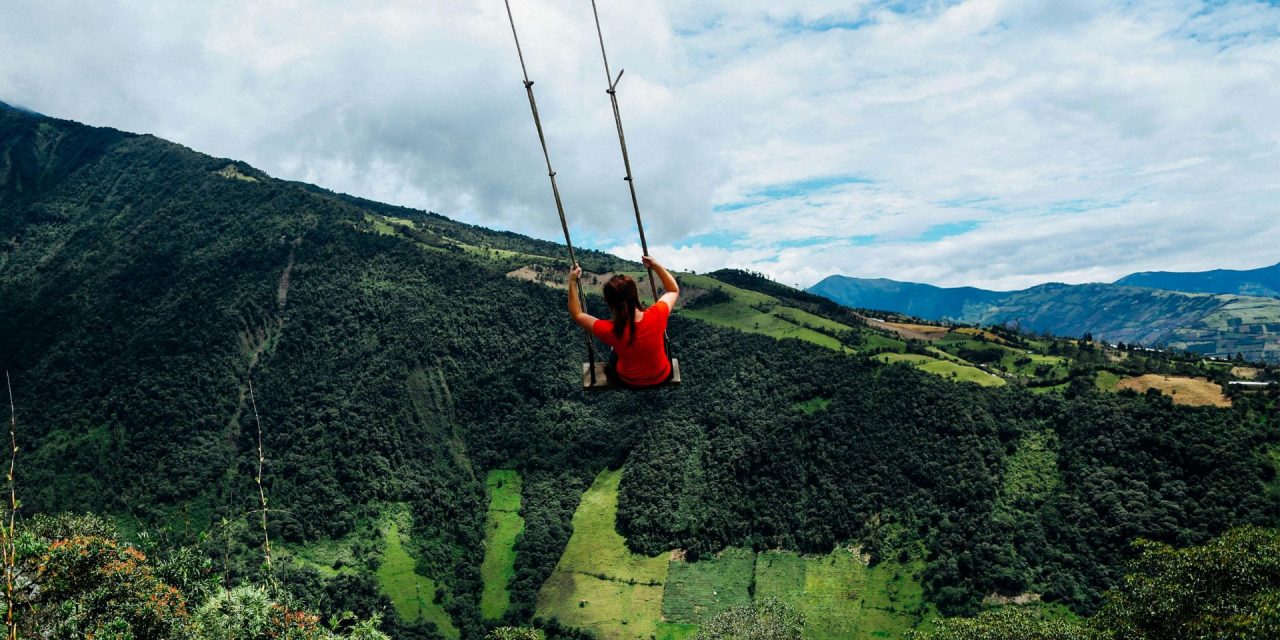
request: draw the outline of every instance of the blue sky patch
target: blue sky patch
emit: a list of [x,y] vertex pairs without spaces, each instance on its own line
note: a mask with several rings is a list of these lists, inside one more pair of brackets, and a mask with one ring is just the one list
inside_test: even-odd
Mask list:
[[931,226],[914,239],[917,241],[924,242],[934,242],[949,237],[963,234],[976,229],[979,225],[979,221],[975,220],[968,220],[945,223]]

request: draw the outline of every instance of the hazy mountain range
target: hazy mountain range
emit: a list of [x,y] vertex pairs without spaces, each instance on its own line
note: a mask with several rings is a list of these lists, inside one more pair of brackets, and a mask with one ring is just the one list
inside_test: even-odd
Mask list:
[[951,288],[890,280],[829,276],[808,290],[848,306],[896,312],[925,319],[987,324],[1017,324],[1025,329],[1077,336],[1089,333],[1107,341],[1169,346],[1220,357],[1230,357],[1239,353],[1252,360],[1280,361],[1280,263],[1252,270],[1217,270],[1191,273],[1150,272],[1130,274],[1112,283],[1072,285],[1049,283],[1018,291],[1002,292],[969,287]]

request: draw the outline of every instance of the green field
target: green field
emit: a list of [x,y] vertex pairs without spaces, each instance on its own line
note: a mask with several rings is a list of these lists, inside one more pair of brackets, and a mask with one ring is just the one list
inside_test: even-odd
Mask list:
[[1097,389],[1108,391],[1115,391],[1122,377],[1121,376],[1109,370],[1101,369],[1096,372],[1095,385]]
[[915,559],[908,563],[884,562],[869,568],[853,550],[841,549],[823,556],[806,556],[784,551],[768,551],[757,554],[747,549],[728,548],[716,556],[689,563],[668,553],[649,558],[630,553],[615,528],[619,484],[622,471],[603,471],[584,494],[573,519],[573,532],[562,557],[538,595],[536,616],[592,631],[601,639],[651,640],[689,640],[696,632],[696,626],[724,609],[768,597],[776,597],[802,611],[808,620],[804,636],[810,640],[900,638],[908,628],[925,628],[936,614],[924,600],[921,579],[924,563]]
[[972,366],[962,365],[947,361],[936,361],[919,365],[918,369],[953,380],[970,382],[989,387],[997,387],[1006,385],[1004,379]]
[[354,536],[349,536],[340,540],[316,540],[300,546],[284,545],[281,555],[296,564],[313,568],[324,578],[332,578],[342,573],[355,574],[356,558],[354,551]]
[[681,309],[680,314],[713,324],[778,338],[791,338],[803,340],[838,351],[845,350],[840,341],[813,328],[818,328],[835,332],[853,332],[852,327],[794,308],[785,306],[771,296],[733,286],[706,276],[681,274],[680,281],[687,286],[705,289],[720,289],[731,297],[732,301],[697,309]]
[[514,547],[516,540],[524,531],[524,522],[519,513],[521,502],[522,481],[518,472],[511,470],[494,470],[487,475],[486,484],[489,499],[486,524],[485,554],[481,569],[484,586],[481,599],[481,612],[484,619],[493,620],[501,618],[510,604],[509,584],[514,575],[516,555]]
[[875,355],[873,359],[889,364],[900,362],[915,366],[939,361],[937,359],[929,356],[919,354],[907,353],[897,353],[888,352]]
[[[615,523],[621,470],[602,471],[584,494],[573,518],[573,533],[556,567],[539,592],[536,610],[537,617],[554,618],[565,624],[590,630],[603,640],[640,638],[646,640],[657,635],[662,612],[662,595],[668,572],[668,555],[647,557],[634,554],[626,549],[624,539],[616,532]],[[663,629],[668,634],[682,632],[678,627]]]
[[857,631],[862,613],[867,569],[853,553],[839,552],[824,557],[808,558],[787,552],[766,552],[761,554],[756,567],[756,598],[777,598],[800,610],[806,618],[805,637],[812,639],[852,638]]
[[751,602],[750,592],[755,568],[756,554],[748,549],[727,548],[716,557],[703,559],[696,562],[686,562],[674,560],[669,565],[667,581],[663,596],[662,611],[665,620],[678,623],[700,624],[730,607],[746,605]]
[[835,640],[883,638],[901,638],[908,629],[916,628],[936,615],[925,603],[920,578],[924,563],[918,561],[905,565],[887,562],[869,568],[855,553],[848,550],[838,550],[825,556],[807,557],[790,552],[772,551],[761,553],[756,561],[755,594],[756,599],[775,597],[800,610],[807,618],[804,637],[813,640]]
[[[992,361],[991,366],[1007,373],[1031,377],[1060,378],[1067,376],[1067,360],[1062,357],[1031,353],[1017,348],[977,339],[969,334],[955,332],[946,334],[937,344],[947,353],[956,358],[960,349],[984,352],[995,352],[999,359]],[[1036,375],[1037,368],[1047,366],[1048,370],[1041,376]],[[1030,361],[1022,364],[1017,363],[1022,360]]]
[[945,359],[940,359],[921,354],[885,352],[876,355],[872,358],[886,364],[899,363],[906,363],[920,370],[949,379],[959,381],[973,382],[983,386],[1003,386],[1006,382],[999,377],[967,364],[960,364],[964,361],[950,355],[944,355]]
[[405,548],[399,530],[399,526],[393,517],[384,522],[382,530],[384,542],[383,557],[376,574],[381,592],[390,599],[399,617],[407,621],[424,620],[434,623],[445,638],[458,638],[459,634],[450,617],[435,599],[436,584],[430,578],[416,574],[414,560]]
[[865,340],[861,347],[866,350],[889,349],[896,351],[905,350],[906,343],[901,340],[887,336],[877,331],[868,330],[865,334]]

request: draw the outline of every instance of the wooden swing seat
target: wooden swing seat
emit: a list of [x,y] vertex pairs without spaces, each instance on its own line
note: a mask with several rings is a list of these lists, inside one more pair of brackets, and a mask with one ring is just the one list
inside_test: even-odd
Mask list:
[[[583,363],[582,367],[583,375],[582,385],[584,389],[594,390],[617,389],[630,389],[611,384],[605,372],[606,362],[598,361],[595,365],[595,384],[593,385],[591,380],[590,363]],[[678,359],[671,359],[672,375],[665,383],[645,388],[656,388],[681,384],[681,377]]]

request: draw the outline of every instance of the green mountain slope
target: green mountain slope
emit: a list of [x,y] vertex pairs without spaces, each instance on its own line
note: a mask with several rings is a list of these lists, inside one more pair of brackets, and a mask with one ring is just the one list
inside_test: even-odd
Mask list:
[[[556,245],[278,180],[242,163],[212,158],[161,140],[0,109],[0,366],[13,375],[20,446],[17,489],[25,511],[87,510],[107,513],[169,541],[202,542],[227,559],[232,578],[257,573],[261,557],[247,516],[256,514],[256,413],[261,419],[273,541],[300,550],[335,539],[351,540],[351,565],[319,567],[281,562],[280,578],[320,611],[384,612],[397,637],[434,637],[428,619],[443,611],[461,638],[481,638],[487,475],[494,468],[520,472],[522,533],[516,543],[506,619],[527,620],[571,537],[574,508],[594,477],[626,462],[618,487],[616,528],[633,552],[651,555],[680,547],[694,559],[731,547],[827,554],[838,546],[861,543],[878,559],[924,550],[923,596],[946,612],[972,610],[988,592],[1034,590],[1087,611],[1115,580],[1132,536],[1197,541],[1234,522],[1275,522],[1277,508],[1267,497],[1261,455],[1275,432],[1262,408],[1244,402],[1234,411],[1180,408],[1158,397],[1127,395],[1034,396],[1017,388],[985,389],[805,341],[676,313],[670,329],[686,376],[681,387],[640,394],[584,394],[578,387],[581,339],[564,315],[563,292],[506,275],[533,262],[563,269]],[[1061,480],[1042,501],[1020,507],[1016,528],[996,506],[1017,441],[1046,429],[1056,432]],[[772,297],[764,313],[860,352],[872,338],[861,329]],[[395,533],[402,546],[382,575],[441,588],[440,608],[401,619],[396,611],[430,596],[377,580],[390,545],[375,527],[392,506],[408,508]],[[637,267],[610,256],[583,251],[583,265],[595,273]]]

